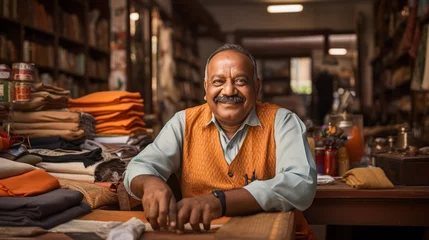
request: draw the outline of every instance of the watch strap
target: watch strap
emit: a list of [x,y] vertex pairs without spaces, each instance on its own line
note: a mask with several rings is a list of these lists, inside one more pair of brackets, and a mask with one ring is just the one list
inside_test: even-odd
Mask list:
[[218,198],[221,204],[222,215],[220,216],[225,216],[226,210],[226,202],[225,193],[223,191],[219,190],[213,190],[212,192],[214,196]]

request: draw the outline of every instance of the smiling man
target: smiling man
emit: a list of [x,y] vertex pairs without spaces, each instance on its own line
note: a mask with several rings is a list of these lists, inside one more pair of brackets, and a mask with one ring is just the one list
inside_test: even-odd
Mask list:
[[[315,165],[307,142],[305,125],[293,112],[275,105],[258,102],[256,97],[260,87],[260,81],[257,76],[256,60],[246,51],[238,45],[226,44],[211,54],[206,64],[204,85],[206,93],[205,99],[208,103],[178,112],[164,127],[153,143],[147,147],[129,163],[125,176],[124,184],[129,194],[138,199],[142,199],[145,215],[154,229],[170,227],[180,231],[184,231],[184,224],[189,222],[195,231],[200,231],[199,223],[203,223],[205,229],[210,229],[210,220],[224,216],[245,215],[265,211],[285,211],[296,209],[303,211],[310,206],[315,195],[316,183],[316,174]],[[177,202],[166,181],[174,172],[179,178],[183,199]]]

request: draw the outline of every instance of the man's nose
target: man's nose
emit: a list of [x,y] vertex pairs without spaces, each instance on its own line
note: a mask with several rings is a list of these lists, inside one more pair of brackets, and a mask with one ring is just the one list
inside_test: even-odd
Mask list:
[[236,95],[238,92],[233,82],[234,81],[227,81],[224,85],[224,87],[222,91],[222,94],[228,96]]

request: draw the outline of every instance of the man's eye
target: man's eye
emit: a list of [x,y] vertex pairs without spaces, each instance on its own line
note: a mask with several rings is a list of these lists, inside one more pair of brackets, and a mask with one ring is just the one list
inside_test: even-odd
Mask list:
[[216,79],[212,81],[212,84],[217,85],[222,84],[222,81],[218,79]]
[[236,79],[235,82],[237,85],[243,85],[247,84],[247,80],[245,79]]

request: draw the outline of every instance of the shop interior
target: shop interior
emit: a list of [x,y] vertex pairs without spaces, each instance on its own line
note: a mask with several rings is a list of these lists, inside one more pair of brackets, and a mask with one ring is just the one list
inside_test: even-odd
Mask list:
[[[0,112],[2,129],[0,133],[0,200],[13,197],[19,198],[47,194],[54,189],[68,189],[82,192],[83,196],[67,208],[78,208],[82,201],[90,206],[93,214],[114,216],[117,212],[141,212],[141,203],[130,196],[123,186],[123,175],[130,160],[152,143],[166,123],[179,111],[205,103],[204,77],[207,58],[224,43],[238,44],[255,56],[261,87],[257,97],[260,101],[276,104],[295,113],[305,123],[308,142],[318,173],[317,193],[311,207],[303,212],[317,239],[429,239],[429,65],[428,57],[429,2],[422,0],[25,0],[0,0]],[[347,181],[348,171],[357,168],[380,169],[392,187],[378,187],[375,175],[358,184]],[[0,226],[32,226],[31,221],[41,223],[41,219],[33,218],[28,225],[8,225],[1,215],[11,210],[0,206]],[[45,221],[42,234],[61,234],[46,231],[65,221],[54,224]],[[82,207],[69,220],[88,214]],[[328,158],[328,151],[334,151],[334,157]],[[26,166],[9,165],[12,161]],[[45,173],[58,180],[48,180]],[[89,217],[85,220],[100,220]],[[129,219],[117,218],[121,222]]]

